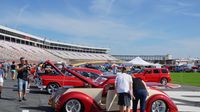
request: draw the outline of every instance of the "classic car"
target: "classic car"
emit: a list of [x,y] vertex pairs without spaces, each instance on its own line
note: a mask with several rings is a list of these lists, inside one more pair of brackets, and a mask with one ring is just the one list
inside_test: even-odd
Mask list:
[[[100,112],[119,111],[118,105],[117,104],[118,98],[116,93],[115,92],[113,85],[113,79],[115,79],[115,76],[101,76],[94,81],[88,80],[87,78],[83,77],[79,74],[75,74],[75,76],[81,80],[89,85],[88,88],[61,88],[52,94],[50,98],[49,99],[49,103],[47,103],[53,107],[57,112]],[[178,110],[176,106],[167,94],[157,89],[150,87],[148,87],[149,95],[146,101],[146,112],[178,112]],[[106,91],[106,96],[104,93],[105,89]],[[138,107],[138,112],[140,108],[141,107]]]
[[79,72],[82,76],[86,76],[88,79],[89,80],[95,79],[99,76],[96,75],[102,75],[102,71],[101,73],[100,71],[87,68],[73,68],[72,70],[77,72],[70,73],[72,72],[67,71],[70,69],[64,68],[59,68],[54,65],[54,64],[49,61],[47,61],[43,63],[43,68],[42,66],[43,72],[39,73],[39,74],[35,79],[36,86],[40,88],[41,90],[45,89],[47,92],[51,94],[52,92],[53,91],[60,87],[64,87],[63,86],[70,88],[71,87],[84,87],[85,85],[85,83],[81,80],[78,78],[73,75],[75,74],[79,74]]

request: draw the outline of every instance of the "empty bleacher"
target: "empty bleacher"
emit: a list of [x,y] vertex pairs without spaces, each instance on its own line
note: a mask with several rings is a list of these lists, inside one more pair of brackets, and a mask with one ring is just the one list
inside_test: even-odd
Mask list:
[[0,44],[1,42],[0,47],[0,59],[11,60],[19,60],[19,58],[23,56],[24,57],[28,60],[35,61],[42,61],[47,60],[58,61],[62,61],[64,60],[50,53],[45,50],[40,48],[27,45],[24,45],[11,42],[3,41],[1,39]]
[[117,59],[108,54],[97,53],[93,53],[75,52],[71,51],[59,50],[46,49],[32,46],[21,44],[11,42],[0,40],[0,59],[9,60],[19,60],[19,58],[23,56],[24,57],[28,60],[35,61],[42,61],[46,60],[57,61],[76,60],[115,60]]

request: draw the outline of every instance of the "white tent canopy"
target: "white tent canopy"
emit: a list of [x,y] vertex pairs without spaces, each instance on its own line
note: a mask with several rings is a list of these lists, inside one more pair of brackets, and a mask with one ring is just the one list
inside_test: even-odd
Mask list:
[[138,57],[135,58],[128,62],[129,63],[135,65],[139,65],[146,66],[155,65],[153,64],[143,60],[142,58]]

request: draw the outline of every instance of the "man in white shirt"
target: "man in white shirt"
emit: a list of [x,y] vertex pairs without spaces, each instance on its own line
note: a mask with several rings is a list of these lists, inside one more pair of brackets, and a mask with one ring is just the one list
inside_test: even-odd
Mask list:
[[132,78],[129,74],[125,73],[127,72],[125,67],[122,68],[122,73],[117,73],[117,76],[115,80],[115,87],[116,91],[118,94],[118,104],[120,107],[119,106],[120,112],[130,112],[130,105],[132,93]]

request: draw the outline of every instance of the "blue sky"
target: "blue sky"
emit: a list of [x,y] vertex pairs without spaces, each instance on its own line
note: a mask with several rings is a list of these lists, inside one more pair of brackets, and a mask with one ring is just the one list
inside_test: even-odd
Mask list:
[[111,49],[110,54],[115,54],[152,55],[159,55],[172,54],[172,56],[177,58],[182,57],[200,57],[199,47],[200,37],[200,0],[1,0],[0,7],[0,24],[6,26],[38,36],[45,37],[51,40],[84,45],[98,47],[105,47]]

